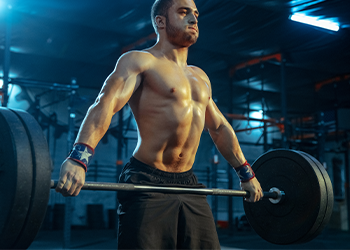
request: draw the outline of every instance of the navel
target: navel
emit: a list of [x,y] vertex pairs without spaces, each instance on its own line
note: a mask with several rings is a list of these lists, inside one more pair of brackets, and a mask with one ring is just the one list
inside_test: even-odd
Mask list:
[[181,153],[180,152],[179,157],[183,157],[183,153]]
[[169,91],[172,93],[173,93],[177,90],[174,88],[173,88]]

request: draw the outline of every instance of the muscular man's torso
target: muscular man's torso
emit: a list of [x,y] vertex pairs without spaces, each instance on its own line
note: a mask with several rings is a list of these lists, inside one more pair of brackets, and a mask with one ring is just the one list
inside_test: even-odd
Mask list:
[[203,80],[203,73],[197,68],[188,66],[184,68],[169,60],[154,53],[145,52],[148,61],[147,69],[142,73],[140,85],[129,100],[129,103],[135,117],[138,126],[139,134],[138,143],[134,153],[135,158],[147,164],[164,171],[173,172],[183,172],[191,169],[194,162],[196,153],[205,122],[205,116],[206,108],[210,99],[210,89],[209,84]]

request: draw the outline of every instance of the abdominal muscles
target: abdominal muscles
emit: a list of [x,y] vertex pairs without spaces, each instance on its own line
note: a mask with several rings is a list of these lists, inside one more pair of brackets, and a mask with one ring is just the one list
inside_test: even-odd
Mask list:
[[177,102],[162,99],[164,100],[160,102],[153,101],[151,105],[137,108],[134,112],[135,118],[138,125],[139,133],[138,144],[135,150],[134,155],[137,159],[147,164],[155,167],[161,170],[171,172],[183,172],[189,170],[192,166],[199,143],[201,134],[204,126],[204,111],[202,106],[192,100]]

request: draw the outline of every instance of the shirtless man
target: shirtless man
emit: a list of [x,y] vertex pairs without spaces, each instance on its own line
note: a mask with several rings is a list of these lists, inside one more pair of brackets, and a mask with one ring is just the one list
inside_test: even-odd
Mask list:
[[[133,51],[126,53],[120,57],[113,72],[107,78],[95,102],[89,109],[78,134],[73,152],[62,164],[59,181],[56,190],[66,196],[77,196],[85,180],[85,167],[90,159],[94,149],[109,127],[112,116],[128,102],[131,108],[138,126],[138,143],[130,161],[124,168],[120,177],[120,182],[162,185],[198,186],[197,178],[193,175],[192,168],[203,129],[207,129],[217,148],[233,168],[244,167],[249,177],[240,175],[242,189],[249,191],[252,196],[246,201],[255,202],[262,198],[263,194],[259,182],[251,172],[232,128],[212,100],[211,85],[208,77],[200,68],[187,65],[188,48],[196,42],[199,34],[198,25],[198,11],[193,0],[156,0],[152,8],[152,22],[158,37],[156,44],[151,48],[140,51]],[[220,248],[212,215],[205,196],[146,193],[130,194],[121,191],[118,197],[120,203],[119,212],[120,221],[119,230],[119,248],[168,249],[184,248],[199,249],[216,249]],[[77,152],[85,151],[84,160]]]

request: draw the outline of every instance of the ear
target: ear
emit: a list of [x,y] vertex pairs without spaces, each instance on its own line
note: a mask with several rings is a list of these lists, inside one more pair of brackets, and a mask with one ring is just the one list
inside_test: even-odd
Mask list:
[[162,29],[165,28],[166,24],[166,17],[158,15],[155,17],[155,22],[158,28],[158,29]]

